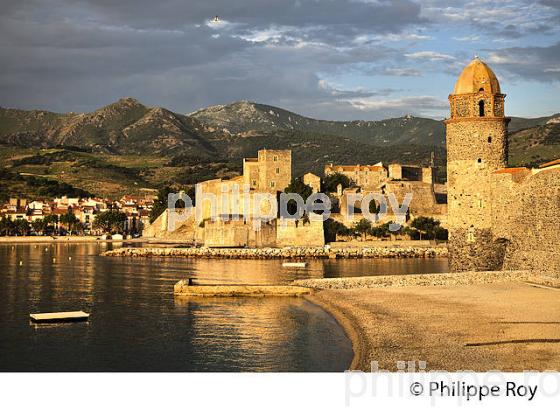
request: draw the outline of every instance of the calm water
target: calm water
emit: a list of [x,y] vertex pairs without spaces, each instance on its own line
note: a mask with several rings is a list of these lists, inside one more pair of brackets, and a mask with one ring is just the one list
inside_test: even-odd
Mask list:
[[[347,368],[352,358],[351,343],[335,320],[321,309],[301,298],[210,298],[191,300],[173,299],[172,286],[178,279],[190,276],[208,283],[287,283],[296,278],[350,276],[403,273],[440,272],[447,270],[446,259],[360,260],[315,260],[304,270],[282,268],[280,260],[220,260],[103,258],[98,254],[112,246],[106,244],[0,245],[0,370],[84,371],[341,371]],[[28,320],[29,313],[83,309],[92,315],[88,323],[33,325]]]

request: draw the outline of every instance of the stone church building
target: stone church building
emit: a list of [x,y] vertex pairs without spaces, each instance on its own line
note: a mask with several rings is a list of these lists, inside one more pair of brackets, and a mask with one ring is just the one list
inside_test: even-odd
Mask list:
[[477,270],[526,269],[541,271],[560,272],[560,161],[554,161],[534,169],[508,167],[508,128],[509,118],[505,116],[505,95],[494,72],[479,58],[475,58],[462,72],[449,99],[450,105],[450,117],[445,121],[447,136],[448,214],[450,270],[454,271]]

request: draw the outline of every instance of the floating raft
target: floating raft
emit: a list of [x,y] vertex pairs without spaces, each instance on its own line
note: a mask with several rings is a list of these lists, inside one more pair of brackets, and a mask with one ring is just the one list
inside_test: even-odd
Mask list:
[[30,317],[33,322],[62,322],[83,321],[87,321],[90,315],[82,311],[70,311],[68,312],[39,313],[34,314],[30,314]]
[[307,266],[307,263],[305,262],[285,262],[281,265],[284,267],[294,267],[303,268]]
[[312,289],[300,286],[280,285],[189,285],[187,280],[181,280],[174,285],[174,296],[192,296],[215,297],[224,297],[247,296],[253,297],[270,296],[299,296],[312,293]]

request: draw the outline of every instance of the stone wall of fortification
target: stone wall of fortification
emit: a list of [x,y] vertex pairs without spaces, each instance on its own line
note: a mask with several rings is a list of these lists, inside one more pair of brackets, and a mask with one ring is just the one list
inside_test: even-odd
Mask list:
[[493,242],[503,243],[505,247],[503,268],[508,270],[513,269],[528,269],[543,273],[550,273],[560,276],[560,232],[558,225],[560,218],[560,169],[544,170],[532,175],[530,171],[511,174],[496,174],[493,184],[493,190],[495,198],[495,205],[493,211]]
[[183,218],[184,211],[180,210],[177,210],[178,215],[178,219],[182,219],[175,225],[175,230],[168,230],[169,210],[165,210],[153,223],[145,227],[141,235],[146,238],[155,238],[171,240],[175,240],[189,242],[194,242],[196,233],[196,224],[193,215],[186,219]]
[[255,230],[251,221],[237,220],[239,221],[224,221],[219,220],[215,221],[206,221],[204,225],[204,239],[202,243],[207,247],[246,247],[255,248],[276,246],[276,228],[274,220],[268,223],[262,223],[259,230]]
[[407,193],[412,194],[412,199],[409,206],[410,215],[414,217],[421,216],[428,216],[440,214],[441,212],[446,210],[446,207],[441,207],[437,204],[432,184],[419,181],[389,181],[385,187],[385,194],[393,193],[398,200],[399,205],[401,205]]
[[289,220],[283,220],[277,219],[277,237],[276,246],[282,247],[285,246],[322,246],[325,244],[324,239],[323,220],[311,220],[308,222]]

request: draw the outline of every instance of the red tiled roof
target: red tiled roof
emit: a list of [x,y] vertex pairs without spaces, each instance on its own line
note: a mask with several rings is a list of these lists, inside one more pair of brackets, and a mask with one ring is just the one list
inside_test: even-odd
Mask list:
[[382,166],[370,165],[328,165],[327,168],[331,168],[336,170],[341,168],[343,171],[370,170],[372,171],[377,170],[382,170],[383,168]]
[[560,159],[556,159],[556,160],[551,161],[540,165],[539,168],[544,168],[550,166],[556,165],[560,165]]
[[528,168],[522,167],[518,167],[516,168],[505,168],[498,170],[493,173],[498,174],[512,174],[526,170],[527,172],[528,170]]
[[56,215],[63,215],[68,213],[68,211],[67,209],[55,208],[53,210],[52,208],[51,214]]

